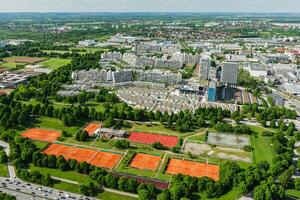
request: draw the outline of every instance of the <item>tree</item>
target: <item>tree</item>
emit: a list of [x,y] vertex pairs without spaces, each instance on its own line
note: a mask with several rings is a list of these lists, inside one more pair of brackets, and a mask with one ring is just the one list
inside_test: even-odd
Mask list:
[[149,192],[147,190],[143,189],[143,190],[138,191],[138,195],[140,200],[149,200],[150,198]]
[[7,163],[8,161],[8,157],[6,153],[2,150],[0,153],[0,163]]
[[296,178],[295,180],[294,178],[294,186],[296,190],[300,190],[300,178]]
[[114,142],[114,146],[119,149],[126,149],[130,148],[130,142],[126,140],[119,139]]
[[97,190],[97,189],[94,183],[93,182],[88,180],[88,181],[83,184],[80,185],[80,192],[83,194],[87,196],[94,196],[96,194]]

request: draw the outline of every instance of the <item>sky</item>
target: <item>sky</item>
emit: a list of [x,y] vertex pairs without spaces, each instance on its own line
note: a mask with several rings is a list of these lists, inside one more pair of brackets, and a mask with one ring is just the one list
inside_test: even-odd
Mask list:
[[300,12],[300,0],[0,0],[0,12]]

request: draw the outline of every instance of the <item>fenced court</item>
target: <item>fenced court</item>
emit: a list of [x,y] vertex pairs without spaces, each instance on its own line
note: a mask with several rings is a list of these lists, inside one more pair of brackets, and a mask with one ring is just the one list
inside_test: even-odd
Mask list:
[[28,138],[34,140],[44,141],[48,142],[52,142],[56,140],[61,136],[61,133],[57,131],[33,128],[34,129],[29,129],[22,133],[21,136],[25,138]]
[[174,159],[170,159],[166,172],[170,174],[182,174],[191,176],[200,177],[204,176],[209,177],[217,181],[218,179],[219,181],[219,166],[210,164],[202,163],[191,161]]
[[76,148],[78,147],[74,148],[74,150],[64,157],[68,160],[69,159],[74,159],[78,161],[79,162],[87,162],[91,161],[92,158],[96,155],[97,151],[89,149],[81,148]]
[[57,144],[51,144],[48,148],[43,151],[44,154],[58,156],[65,156],[67,155],[75,149],[73,146],[68,146]]
[[207,142],[211,144],[221,145],[239,147],[237,148],[242,148],[247,145],[251,145],[250,144],[248,137],[244,136],[231,134],[223,133],[209,133],[208,136]]
[[91,123],[85,127],[84,130],[87,131],[90,136],[98,129],[101,128],[101,124],[99,123]]
[[96,156],[90,161],[90,164],[98,167],[102,167],[110,169],[113,169],[119,161],[121,159],[122,155],[120,154],[111,153],[107,152],[98,152]]
[[141,143],[146,144],[152,144],[156,142],[160,142],[163,146],[168,147],[173,147],[177,145],[179,139],[177,138],[179,137],[173,136],[163,135],[150,133],[138,132],[135,132],[131,133],[128,139],[133,142]]
[[160,160],[160,156],[155,156],[146,154],[138,153],[134,156],[134,157],[130,165],[132,167],[137,168],[143,170],[148,170],[155,171],[157,168],[159,164]]

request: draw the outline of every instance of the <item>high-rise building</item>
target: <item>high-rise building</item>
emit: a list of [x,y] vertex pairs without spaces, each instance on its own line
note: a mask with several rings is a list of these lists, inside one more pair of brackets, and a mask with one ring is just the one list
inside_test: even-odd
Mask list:
[[207,97],[208,97],[208,101],[211,102],[215,102],[216,100],[217,87],[217,83],[214,81],[210,81],[209,83]]
[[205,56],[201,57],[199,64],[200,79],[207,80],[209,79],[209,74],[211,62],[209,57],[208,56]]
[[236,85],[237,83],[239,67],[239,65],[238,63],[228,62],[224,62],[223,65],[222,69],[221,74],[220,82],[223,84]]

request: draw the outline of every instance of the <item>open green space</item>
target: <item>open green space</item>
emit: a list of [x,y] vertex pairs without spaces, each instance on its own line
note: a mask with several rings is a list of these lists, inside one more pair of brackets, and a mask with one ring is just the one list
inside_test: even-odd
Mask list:
[[23,66],[26,64],[24,63],[7,62],[0,62],[0,68],[6,68],[10,70],[12,70],[16,68],[18,66]]
[[286,190],[286,195],[293,198],[298,199],[300,199],[300,191],[296,190],[294,190],[288,189],[290,190]]
[[8,177],[9,175],[8,168],[6,164],[0,164],[0,176],[3,177]]
[[67,59],[55,58],[51,58],[47,60],[39,63],[41,65],[42,65],[47,68],[53,69],[57,69],[61,67],[71,63],[71,59]]
[[43,149],[50,143],[47,142],[37,141],[35,141],[33,142],[38,149]]
[[61,190],[77,194],[81,194],[80,193],[79,185],[74,184],[60,181],[57,182],[59,183],[55,183],[53,187],[54,188],[58,190]]
[[43,128],[52,130],[56,130],[60,131],[64,130],[68,132],[69,133],[74,133],[81,127],[79,126],[70,126],[72,127],[65,126],[61,120],[55,118],[45,117],[38,117],[32,122],[31,126],[37,128]]
[[222,196],[218,198],[214,198],[208,199],[204,197],[201,198],[201,200],[203,199],[204,200],[231,200],[238,199],[242,196],[242,192],[237,188],[233,188],[232,190],[224,195],[222,195]]
[[103,192],[98,194],[96,197],[100,199],[107,200],[105,199],[110,200],[136,200],[138,199],[133,197],[122,195],[115,193],[105,191]]
[[276,153],[271,145],[271,137],[266,137],[262,136],[262,132],[266,130],[267,129],[255,126],[249,126],[253,129],[252,130],[256,132],[257,133],[250,136],[251,144],[254,150],[253,151],[253,157],[254,163],[256,163],[262,161],[266,161],[270,164],[272,164],[273,159]]
[[30,168],[30,170],[33,170],[38,171],[43,174],[50,174],[50,175],[55,177],[62,178],[69,180],[74,181],[81,183],[84,183],[88,178],[88,176],[83,174],[81,174],[75,171],[62,171],[59,169],[55,169],[40,167],[35,166],[31,165]]

